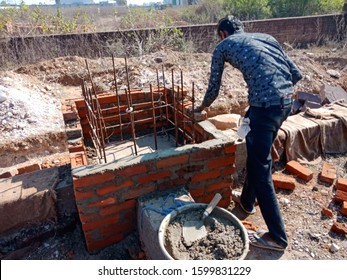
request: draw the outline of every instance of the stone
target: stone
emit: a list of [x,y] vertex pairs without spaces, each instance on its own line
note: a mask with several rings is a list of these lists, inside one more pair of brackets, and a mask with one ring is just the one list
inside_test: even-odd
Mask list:
[[237,114],[221,114],[223,115],[218,115],[214,117],[208,118],[209,121],[215,125],[217,129],[222,130],[224,130],[236,128],[239,126],[240,118],[241,120],[241,115]]

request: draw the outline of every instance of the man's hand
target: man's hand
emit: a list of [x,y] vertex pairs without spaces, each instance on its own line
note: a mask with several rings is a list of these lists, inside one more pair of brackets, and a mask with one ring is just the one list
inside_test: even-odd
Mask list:
[[201,113],[206,107],[201,104],[201,105],[198,106],[194,108],[194,113]]

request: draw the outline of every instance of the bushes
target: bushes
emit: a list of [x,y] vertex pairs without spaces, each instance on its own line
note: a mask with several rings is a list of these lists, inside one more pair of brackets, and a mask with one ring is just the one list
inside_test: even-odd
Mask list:
[[9,36],[19,36],[19,37],[36,35],[41,34],[61,34],[93,31],[95,27],[90,19],[86,14],[76,10],[72,18],[65,18],[59,7],[58,7],[55,15],[50,15],[44,12],[37,6],[28,7],[23,1],[19,8],[9,8],[0,10],[0,31],[7,34]]

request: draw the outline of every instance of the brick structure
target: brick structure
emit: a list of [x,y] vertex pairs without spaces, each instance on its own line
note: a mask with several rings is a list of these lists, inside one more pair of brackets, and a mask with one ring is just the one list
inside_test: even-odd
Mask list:
[[[185,124],[184,128],[189,135],[194,135],[195,139],[194,143],[184,145],[137,156],[133,155],[110,162],[98,164],[88,164],[84,150],[74,152],[79,145],[69,147],[72,169],[74,191],[78,210],[88,250],[94,252],[120,241],[136,228],[137,222],[136,211],[138,197],[158,191],[164,191],[184,187],[197,203],[208,203],[218,191],[223,197],[217,206],[228,207],[231,199],[232,176],[235,172],[235,156],[236,146],[233,140],[221,133],[208,121],[202,121],[198,123]],[[117,122],[118,112],[114,111],[115,94],[99,94],[98,98],[104,109],[105,119]],[[78,117],[75,121],[79,122],[84,140],[91,136],[90,129],[83,100],[75,100]],[[137,131],[144,131],[149,129],[153,123],[152,119],[144,113],[135,115]],[[148,94],[142,91],[131,91],[133,103],[139,100],[140,104],[147,104]],[[179,111],[176,115],[178,123],[182,124],[182,115]],[[169,118],[174,118],[173,112],[168,111]],[[65,115],[72,116],[66,108]],[[77,153],[82,159],[77,163]],[[182,109],[182,103],[175,104]],[[119,106],[122,111],[127,108]],[[115,132],[119,134],[119,126]],[[167,124],[164,120],[160,125]],[[72,110],[74,106],[66,107]]]

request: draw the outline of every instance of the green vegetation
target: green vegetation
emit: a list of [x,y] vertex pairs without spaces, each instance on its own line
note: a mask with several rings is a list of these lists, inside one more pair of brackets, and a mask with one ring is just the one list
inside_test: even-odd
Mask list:
[[[151,9],[147,11],[143,9],[131,9],[128,14],[121,19],[120,27],[123,29],[130,29],[134,30],[130,38],[123,38],[126,42],[127,40],[135,42],[135,44],[124,44],[133,49],[128,52],[133,52],[135,48],[139,54],[149,53],[164,47],[172,49],[181,50],[184,43],[183,34],[181,30],[175,27],[168,28],[169,26],[173,26],[172,18],[165,13],[157,10]],[[154,28],[157,30],[149,33],[137,30],[141,28]]]
[[59,5],[56,9],[56,14],[47,14],[38,6],[29,7],[23,1],[19,8],[11,7],[6,9],[0,10],[0,33],[1,31],[11,36],[25,36],[41,34],[71,33],[92,31],[96,29],[90,18],[84,13],[77,9],[71,18],[65,18]]
[[[109,17],[103,13],[99,13],[102,7],[96,6],[92,7],[82,6],[63,10],[59,0],[55,1],[59,4],[50,8],[50,10],[37,6],[27,6],[23,1],[19,7],[15,7],[9,6],[5,0],[3,0],[0,5],[6,8],[0,10],[0,33],[4,33],[10,36],[24,36],[42,34],[76,33],[94,31],[104,31],[97,28],[105,25],[101,24],[103,20],[108,23],[108,30],[122,29],[149,28],[157,27],[161,28],[176,25],[176,23],[183,24],[194,24],[215,23],[222,17],[229,14],[233,14],[237,16],[242,20],[249,20],[262,19],[276,17],[288,17],[334,13],[342,11],[344,0],[247,0],[200,0],[197,5],[191,5],[183,7],[171,7],[163,10],[143,8],[132,8],[128,9],[123,7],[123,12],[119,12],[121,8],[117,5],[113,11],[111,7],[103,7],[111,11]],[[123,4],[127,1],[119,0],[118,4]],[[89,12],[85,11],[89,8]]]

